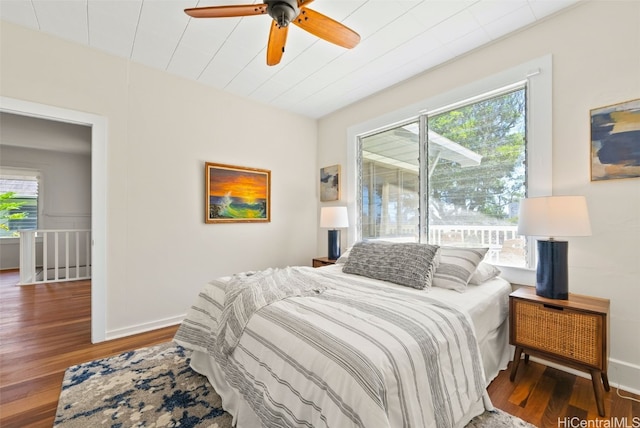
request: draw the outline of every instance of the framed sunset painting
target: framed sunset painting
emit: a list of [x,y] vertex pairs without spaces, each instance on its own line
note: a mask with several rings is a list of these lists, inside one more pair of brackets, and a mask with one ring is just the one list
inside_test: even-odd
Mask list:
[[270,180],[271,172],[268,170],[235,166],[206,162],[205,167],[206,198],[205,223],[260,222],[270,222]]

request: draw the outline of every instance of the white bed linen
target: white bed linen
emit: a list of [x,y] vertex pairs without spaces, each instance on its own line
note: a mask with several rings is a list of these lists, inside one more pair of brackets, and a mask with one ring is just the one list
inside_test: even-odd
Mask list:
[[[191,357],[191,367],[197,372],[207,377],[212,386],[221,397],[222,401],[222,406],[226,411],[232,415],[232,425],[237,428],[258,428],[262,425],[259,419],[252,409],[239,392],[233,388],[226,382],[224,373],[214,359],[210,357],[208,353],[198,351],[194,351]],[[486,410],[494,410],[487,393],[482,398],[475,403],[473,405],[455,428],[463,428],[474,417],[481,414]]]
[[500,370],[506,369],[512,354],[512,348],[509,344],[508,318],[509,308],[509,295],[512,291],[510,283],[503,278],[497,277],[479,285],[469,285],[464,293],[432,286],[428,291],[429,297],[442,301],[467,312],[470,316],[473,322],[483,360],[487,385],[497,376]]
[[[469,314],[477,334],[480,349],[483,356],[483,365],[486,375],[487,384],[495,377],[500,369],[505,368],[509,358],[508,336],[507,332],[508,294],[512,291],[509,283],[502,279],[497,278],[478,286],[470,286],[466,293],[460,293],[450,290],[434,288],[423,291],[415,291],[428,293],[429,297],[452,305]],[[206,375],[223,398],[223,407],[234,416],[234,422],[240,427],[249,427],[260,426],[257,417],[239,393],[227,384],[224,373],[218,367],[214,359],[205,353],[195,351],[192,357],[192,367],[197,371]],[[460,426],[464,426],[468,420],[491,406],[488,397],[485,393],[485,403],[480,400],[472,407],[465,418],[460,421]],[[341,273],[341,266],[330,266],[323,268],[336,273]]]
[[[432,287],[415,292],[425,292],[430,297],[451,305],[469,314],[474,326],[483,360],[487,385],[498,375],[500,371],[506,369],[514,349],[509,345],[508,330],[509,295],[512,291],[511,283],[500,277],[496,277],[479,285],[468,285],[466,291],[462,293],[453,290],[436,287]],[[341,272],[343,264],[337,264],[318,268],[332,272]],[[368,279],[373,282],[384,282],[374,279]]]
[[[478,336],[482,336],[499,327],[508,317],[508,297],[512,290],[509,282],[502,278],[496,277],[480,285],[469,285],[466,291],[461,293],[456,291],[437,287],[432,287],[422,290],[416,290],[417,293],[426,293],[430,297],[459,308],[468,313],[471,317]],[[329,265],[318,269],[334,273],[341,273],[343,265]],[[369,281],[376,283],[384,283],[396,287],[402,286],[368,278]]]

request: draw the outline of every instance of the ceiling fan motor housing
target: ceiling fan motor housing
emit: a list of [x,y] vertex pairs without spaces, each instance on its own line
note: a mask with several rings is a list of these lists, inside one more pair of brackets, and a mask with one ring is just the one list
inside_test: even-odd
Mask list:
[[264,3],[267,4],[267,12],[276,22],[281,27],[286,27],[291,21],[297,17],[300,12],[298,5],[297,0],[265,0]]

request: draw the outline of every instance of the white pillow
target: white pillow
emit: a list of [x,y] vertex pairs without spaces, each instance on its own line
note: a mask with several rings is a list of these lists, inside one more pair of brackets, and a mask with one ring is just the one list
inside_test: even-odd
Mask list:
[[488,248],[445,247],[440,247],[440,262],[437,267],[433,277],[432,286],[455,290],[459,292],[464,292],[472,276],[488,251]]
[[500,275],[501,273],[500,269],[493,265],[486,262],[481,262],[478,266],[476,270],[471,277],[468,284],[479,285],[496,277]]

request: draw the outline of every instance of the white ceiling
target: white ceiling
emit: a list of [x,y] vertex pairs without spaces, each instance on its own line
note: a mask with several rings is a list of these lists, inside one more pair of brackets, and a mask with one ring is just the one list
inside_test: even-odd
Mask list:
[[268,14],[241,18],[196,19],[188,17],[182,9],[214,5],[255,3],[249,0],[0,0],[0,19],[28,27],[85,45],[267,104],[314,118],[318,118],[535,22],[576,3],[581,0],[315,0],[309,7],[348,26],[360,34],[362,42],[351,51],[319,39],[296,26],[291,27],[281,63],[272,67],[266,66],[266,47],[271,20]]

